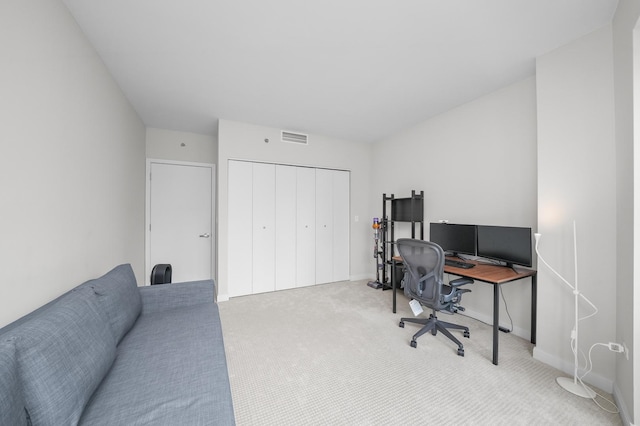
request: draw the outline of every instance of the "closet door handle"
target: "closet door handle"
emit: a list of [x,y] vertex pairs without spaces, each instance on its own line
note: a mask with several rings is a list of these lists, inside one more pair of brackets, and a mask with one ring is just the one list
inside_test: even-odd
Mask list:
[[205,233],[198,236],[201,238],[210,238],[210,234],[209,233]]

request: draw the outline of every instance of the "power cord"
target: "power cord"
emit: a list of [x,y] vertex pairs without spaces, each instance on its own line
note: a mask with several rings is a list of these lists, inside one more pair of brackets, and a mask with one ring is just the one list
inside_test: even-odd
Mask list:
[[[581,385],[587,390],[588,389],[592,391],[595,395],[591,398],[598,407],[607,412],[611,414],[619,414],[619,410],[615,402],[610,400],[603,395],[600,394],[591,388],[589,388],[583,383],[582,379],[588,374],[592,371],[593,364],[591,357],[591,353],[594,347],[599,346],[604,346],[611,349],[609,344],[601,343],[594,343],[590,348],[588,352],[588,357],[584,357],[584,353],[581,352],[581,354],[585,360],[585,372],[577,378]],[[610,410],[601,405],[596,399],[597,397],[601,398],[615,408]],[[577,349],[573,343],[576,339],[572,339],[572,351]]]
[[510,321],[510,329],[506,330],[506,332],[510,332],[513,331],[513,321],[508,309],[508,305],[504,296],[502,286],[499,284],[495,284],[499,286],[500,292],[505,308],[507,315]]
[[[509,333],[513,331],[514,327],[512,318],[508,309],[508,305],[505,297],[503,291],[502,286],[498,284],[495,284],[499,286],[501,297],[503,301],[507,315],[509,319],[510,323],[510,328],[508,329],[499,325],[499,329],[505,333]],[[458,312],[458,314],[462,315],[468,318],[474,319],[484,324],[490,326],[494,325],[489,323],[462,313]],[[449,281],[450,281],[450,274],[446,274]],[[465,261],[467,259],[461,258]]]

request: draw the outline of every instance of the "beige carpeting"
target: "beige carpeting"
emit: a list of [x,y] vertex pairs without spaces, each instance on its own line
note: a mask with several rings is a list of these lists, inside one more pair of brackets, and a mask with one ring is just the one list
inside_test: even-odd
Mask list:
[[336,283],[235,298],[219,304],[237,425],[617,425],[622,424],[619,415],[604,412],[593,401],[572,395],[558,386],[554,380],[563,373],[531,358],[532,344],[511,334],[501,334],[499,366],[491,364],[492,334],[489,326],[460,315],[441,315],[446,320],[469,326],[471,338],[465,339],[456,331],[465,347],[465,357],[456,356],[457,347],[444,336],[427,334],[419,338],[417,348],[410,347],[409,342],[419,326],[408,323],[402,329],[397,326],[401,316],[412,316],[406,298],[399,294],[397,315],[391,312],[391,292],[371,289],[365,281]]

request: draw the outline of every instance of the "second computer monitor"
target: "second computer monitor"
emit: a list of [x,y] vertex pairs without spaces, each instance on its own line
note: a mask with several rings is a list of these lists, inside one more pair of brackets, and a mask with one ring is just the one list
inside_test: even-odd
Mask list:
[[522,265],[528,267],[532,267],[532,249],[531,228],[525,227],[517,227],[495,226],[478,225],[477,246],[477,256],[500,261],[505,262],[507,266],[513,267],[513,264]]
[[476,252],[477,227],[474,225],[439,223],[430,223],[430,241],[439,245],[449,255],[465,254],[475,256]]

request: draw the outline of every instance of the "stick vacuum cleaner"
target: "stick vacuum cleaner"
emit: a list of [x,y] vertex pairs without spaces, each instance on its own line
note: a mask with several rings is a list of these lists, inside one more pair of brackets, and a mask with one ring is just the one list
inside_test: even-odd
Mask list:
[[374,230],[374,245],[373,256],[376,260],[376,281],[370,281],[366,284],[376,290],[384,286],[380,281],[380,272],[384,266],[381,257],[382,253],[379,249],[379,231],[380,227],[379,218],[373,218],[373,222],[372,227]]

